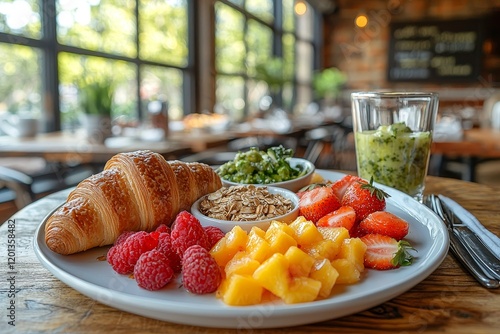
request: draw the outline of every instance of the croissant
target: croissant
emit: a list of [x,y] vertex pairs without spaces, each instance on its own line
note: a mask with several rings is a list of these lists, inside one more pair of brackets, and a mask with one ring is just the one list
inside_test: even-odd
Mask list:
[[103,171],[84,180],[69,194],[66,202],[47,219],[45,227],[45,244],[54,252],[65,255],[76,253],[95,247],[112,244],[123,231],[152,231],[162,223],[170,225],[180,211],[189,209],[192,204],[203,195],[216,191],[222,186],[220,176],[208,165],[196,162],[186,163],[179,161],[166,161],[161,155],[150,151],[143,150],[134,152],[117,154],[106,163]]

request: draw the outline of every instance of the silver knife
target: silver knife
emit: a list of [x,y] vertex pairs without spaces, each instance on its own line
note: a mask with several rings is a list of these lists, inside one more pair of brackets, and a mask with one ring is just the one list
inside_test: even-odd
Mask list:
[[451,223],[444,211],[441,200],[436,195],[430,194],[424,202],[424,203],[435,212],[447,227],[450,239],[450,250],[466,268],[476,279],[480,284],[487,288],[498,288],[500,285],[500,281],[493,278],[488,275],[483,268],[484,267],[478,259],[469,252],[464,243],[458,236],[458,235],[453,232]]
[[464,245],[473,256],[479,260],[485,269],[492,277],[500,280],[500,261],[482,241],[453,211],[444,201],[440,200],[442,206],[444,211],[451,223],[453,232],[464,244]]

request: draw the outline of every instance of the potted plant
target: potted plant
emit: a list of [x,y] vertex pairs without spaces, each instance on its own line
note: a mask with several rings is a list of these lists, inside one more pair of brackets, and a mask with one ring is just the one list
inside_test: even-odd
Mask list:
[[79,88],[79,103],[84,112],[84,124],[89,141],[97,143],[103,143],[105,139],[111,135],[111,114],[113,103],[114,88],[111,82],[106,80],[102,81],[98,81],[81,84]]
[[337,98],[343,86],[347,80],[346,75],[338,69],[334,67],[330,67],[316,73],[313,78],[313,86],[316,97],[319,101],[321,101],[327,105],[331,105],[336,103]]

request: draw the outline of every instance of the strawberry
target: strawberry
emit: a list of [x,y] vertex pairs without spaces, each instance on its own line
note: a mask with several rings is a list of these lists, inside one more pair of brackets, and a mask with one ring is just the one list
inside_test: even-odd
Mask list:
[[[320,187],[330,186],[331,185],[330,181],[325,182],[327,183],[313,183],[306,186],[300,189],[296,194],[300,199],[304,193],[305,194],[307,191]],[[338,197],[339,199],[342,197]]]
[[398,241],[395,239],[388,236],[377,234],[367,234],[360,238],[367,246],[364,259],[364,263],[365,267],[380,270],[385,270],[399,268],[397,267],[411,265],[413,258],[408,252],[409,249],[414,250],[407,241]]
[[363,220],[359,223],[358,228],[358,235],[371,234],[380,234],[389,236],[397,240],[401,240],[408,234],[409,226],[408,222],[393,214],[386,211],[377,211],[370,214]]
[[339,199],[342,199],[348,187],[355,182],[363,180],[362,178],[354,175],[345,175],[345,176],[338,180],[334,182],[331,186],[332,189]]
[[350,206],[355,210],[357,221],[359,222],[366,218],[371,213],[377,211],[383,211],[386,206],[385,198],[390,196],[386,193],[373,185],[373,179],[368,182],[362,179],[354,182],[349,186],[341,200],[341,206]]
[[340,208],[332,212],[327,214],[321,218],[317,221],[316,225],[320,227],[344,227],[350,231],[355,224],[356,218],[356,214],[353,208],[349,206],[341,206]]
[[340,201],[334,193],[330,187],[318,187],[311,190],[306,191],[301,197],[299,201],[299,213],[307,219],[315,223],[322,217],[327,214],[335,210],[337,210],[340,206]]

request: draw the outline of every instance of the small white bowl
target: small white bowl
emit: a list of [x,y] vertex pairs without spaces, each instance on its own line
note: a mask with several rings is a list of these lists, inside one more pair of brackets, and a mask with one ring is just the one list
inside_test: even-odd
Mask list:
[[[309,161],[305,159],[299,158],[290,158],[289,163],[292,168],[297,168],[297,166],[302,166],[300,167],[309,171],[304,175],[295,179],[285,181],[266,184],[257,184],[260,185],[264,185],[270,187],[277,187],[287,189],[294,192],[298,192],[302,188],[310,184],[315,170],[314,164]],[[244,183],[233,182],[225,180],[221,177],[222,182],[223,186],[230,186],[241,185]]]
[[253,221],[231,221],[212,218],[205,215],[200,212],[199,207],[200,202],[209,195],[206,195],[197,200],[191,207],[191,212],[200,222],[202,226],[215,226],[221,229],[225,233],[229,232],[234,226],[238,225],[245,231],[249,232],[254,225],[266,231],[273,219],[282,222],[289,223],[293,221],[298,217],[299,209],[298,202],[299,204],[299,197],[293,192],[284,188],[272,187],[265,185],[253,185],[260,187],[266,187],[271,194],[279,194],[288,199],[294,204],[292,210],[283,215],[261,220]]

